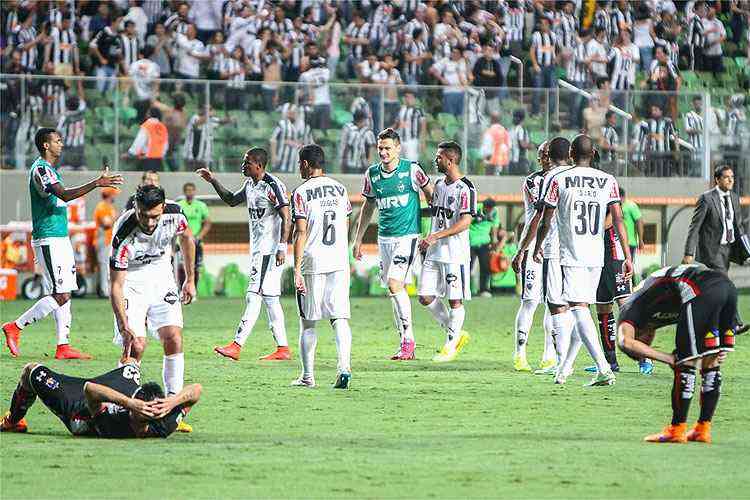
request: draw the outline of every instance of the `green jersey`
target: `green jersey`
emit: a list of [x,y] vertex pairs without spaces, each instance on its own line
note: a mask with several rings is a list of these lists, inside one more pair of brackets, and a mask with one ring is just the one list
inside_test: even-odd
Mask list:
[[630,246],[637,246],[638,242],[638,237],[636,229],[636,222],[642,218],[640,210],[637,204],[634,202],[628,200],[622,203],[623,221],[627,232],[628,242]]
[[390,172],[384,172],[381,163],[370,166],[365,174],[362,193],[366,198],[375,200],[379,210],[378,237],[396,237],[410,235],[418,235],[420,231],[420,205],[419,190],[429,183],[429,178],[419,164],[406,159],[400,159],[396,168]]
[[492,228],[501,228],[500,215],[498,208],[493,208],[491,212],[488,215],[483,209],[479,216],[474,218],[469,228],[469,238],[471,247],[477,247],[492,243],[491,242],[491,238]]
[[68,237],[68,225],[67,204],[52,193],[51,186],[62,182],[61,174],[49,163],[40,157],[34,161],[29,172],[29,189],[32,213],[32,240],[38,240],[55,237]]
[[190,204],[184,199],[177,202],[181,208],[187,220],[189,226],[195,238],[197,238],[205,219],[209,218],[209,211],[205,202],[195,199]]

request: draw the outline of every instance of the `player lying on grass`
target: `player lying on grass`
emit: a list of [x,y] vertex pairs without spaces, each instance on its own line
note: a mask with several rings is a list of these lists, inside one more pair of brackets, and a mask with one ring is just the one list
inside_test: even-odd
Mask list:
[[[618,344],[625,353],[635,359],[650,358],[670,365],[675,373],[672,392],[672,422],[660,433],[647,436],[645,441],[683,443],[687,441],[711,442],[711,421],[719,400],[721,383],[720,364],[726,359],[726,353],[734,350],[734,341],[737,323],[737,292],[733,283],[721,272],[697,264],[664,268],[653,273],[625,303],[620,311],[618,331]],[[675,349],[671,354],[650,347],[657,329],[676,324]],[[690,404],[695,388],[696,370],[699,366],[701,371],[701,409],[699,419],[691,431],[687,432],[687,418]]]
[[165,397],[161,388],[155,381],[140,385],[140,369],[138,363],[131,357],[121,367],[91,379],[73,377],[58,373],[41,364],[29,363],[24,366],[19,383],[12,397],[10,409],[0,422],[0,432],[27,432],[28,428],[24,417],[38,397],[65,425],[73,435],[107,438],[132,438],[167,437],[174,432],[185,414],[198,402],[202,389],[200,384],[189,385],[175,395]]

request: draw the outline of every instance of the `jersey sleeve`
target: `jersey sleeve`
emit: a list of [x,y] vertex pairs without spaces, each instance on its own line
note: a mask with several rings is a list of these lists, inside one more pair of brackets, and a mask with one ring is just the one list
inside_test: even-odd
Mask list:
[[176,216],[176,220],[175,235],[181,235],[189,228],[187,219],[184,214],[181,207],[178,203],[167,201],[165,204],[164,214],[167,215],[168,214]]
[[617,203],[620,203],[619,187],[616,179],[612,178],[611,183],[611,187],[608,196],[607,203],[607,207]]
[[60,182],[58,178],[55,175],[51,168],[45,165],[39,165],[35,168],[34,175],[34,184],[39,194],[44,197],[48,197],[52,192],[51,186]]
[[423,169],[420,164],[416,162],[412,162],[411,167],[411,177],[412,183],[414,190],[418,190],[425,187],[429,183],[430,179]]
[[476,190],[473,185],[466,185],[461,191],[458,202],[459,202],[459,216],[468,214],[475,218],[477,211],[477,201]]
[[546,190],[543,201],[544,205],[551,207],[556,208],[559,201],[559,183],[557,178],[553,178],[550,183]]
[[371,199],[375,197],[373,190],[372,184],[370,179],[369,172],[365,172],[365,176],[364,174],[363,179],[362,195],[367,198]]
[[292,219],[295,221],[299,219],[307,219],[308,216],[307,205],[301,193],[295,191],[292,196],[293,201],[292,208]]
[[276,182],[268,183],[267,196],[269,200],[273,205],[276,210],[278,210],[285,206],[289,206],[289,201],[286,194],[286,189],[284,185]]
[[120,217],[113,227],[113,235],[110,257],[110,269],[123,271],[128,269],[129,261],[134,255],[135,251],[129,236],[137,223],[134,211],[128,211]]

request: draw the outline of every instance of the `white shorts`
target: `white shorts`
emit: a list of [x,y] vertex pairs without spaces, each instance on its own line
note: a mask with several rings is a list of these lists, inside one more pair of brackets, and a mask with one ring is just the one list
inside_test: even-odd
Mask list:
[[251,257],[251,267],[247,292],[258,294],[264,296],[281,296],[281,286],[282,266],[277,266],[275,254],[266,255],[256,254]]
[[526,250],[522,262],[520,276],[522,286],[521,299],[525,301],[532,300],[537,302],[541,302],[543,295],[543,275],[542,271],[543,267],[543,263],[537,263],[533,258],[531,250]]
[[[183,321],[179,290],[173,276],[159,274],[154,279],[147,282],[125,282],[124,291],[125,309],[128,325],[136,337],[146,337],[147,328],[154,338],[159,339],[158,329],[167,326],[183,327]],[[122,345],[122,338],[115,320],[113,343]]]
[[34,259],[42,271],[42,282],[44,295],[60,293],[69,293],[78,289],[77,283],[75,257],[72,245],[68,238],[61,237],[57,238],[45,238],[43,244],[33,244]]
[[402,157],[415,162],[419,160],[419,140],[409,140],[401,142],[401,149]]
[[567,303],[563,294],[563,287],[562,270],[559,258],[545,258],[542,265],[543,285],[543,294],[547,303],[561,306]]
[[419,296],[426,296],[443,297],[449,300],[471,300],[471,295],[469,273],[469,264],[450,264],[426,259],[423,263],[419,283]]
[[562,267],[563,285],[563,298],[566,303],[581,303],[592,304],[596,303],[596,294],[600,278],[602,267]]
[[350,275],[348,269],[326,273],[304,275],[306,294],[296,293],[299,314],[302,319],[313,321],[324,319],[350,319],[350,301],[349,297]]
[[404,283],[411,283],[411,267],[416,257],[418,237],[418,235],[410,235],[397,238],[387,242],[379,240],[378,244],[381,259],[380,268],[380,274],[381,284],[386,288],[389,278]]

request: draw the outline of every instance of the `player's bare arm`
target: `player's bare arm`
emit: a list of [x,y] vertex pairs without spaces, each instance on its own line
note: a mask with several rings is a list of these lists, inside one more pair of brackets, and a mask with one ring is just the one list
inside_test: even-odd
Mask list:
[[231,207],[237,206],[241,203],[245,202],[245,190],[242,188],[236,192],[233,193],[223,186],[209,169],[205,168],[201,168],[195,171],[203,179],[211,184],[221,200]]
[[129,397],[115,390],[103,385],[92,382],[87,382],[84,386],[84,393],[89,410],[92,415],[96,415],[101,409],[103,403],[112,403],[132,411],[146,418],[155,418],[157,414],[153,407],[154,402],[147,402],[137,399]]
[[434,192],[434,186],[433,184],[430,180],[428,183],[423,186],[421,188],[427,202],[427,203],[431,203]]
[[543,211],[542,217],[537,230],[535,246],[533,254],[534,261],[538,263],[542,262],[542,255],[541,257],[543,243],[549,232],[552,218],[555,214],[555,207],[546,206]]
[[363,238],[375,209],[375,200],[370,198],[366,198],[360,210],[354,244],[353,251],[353,255],[355,259],[360,260],[362,257],[362,252],[361,247]]
[[180,246],[185,262],[184,264],[186,277],[182,287],[182,303],[186,305],[191,303],[196,294],[194,270],[195,256],[195,243],[192,232],[188,226],[180,236]]
[[430,234],[420,241],[419,248],[421,252],[425,252],[432,245],[440,239],[446,238],[462,232],[468,229],[471,224],[473,218],[471,214],[463,214],[457,223],[450,227],[438,232]]
[[673,354],[660,351],[653,348],[641,339],[653,339],[654,333],[653,329],[640,329],[636,338],[636,329],[632,324],[623,322],[618,326],[618,345],[622,351],[635,360],[646,358],[657,360],[670,366],[674,366],[675,358]]
[[180,405],[191,407],[197,403],[202,393],[202,386],[199,384],[192,384],[185,387],[177,394],[164,398],[160,398],[153,401],[151,408],[155,415],[155,418],[161,418],[167,415],[176,407]]
[[543,211],[538,209],[530,221],[528,225],[524,227],[516,254],[512,260],[511,265],[516,273],[520,272],[521,260],[523,259],[523,255],[537,231],[541,220]]
[[123,184],[123,177],[119,174],[111,174],[106,166],[100,176],[84,184],[70,188],[65,188],[61,183],[57,183],[50,185],[50,189],[56,197],[66,202],[82,197],[96,188],[115,187]]
[[135,336],[134,332],[130,329],[126,313],[124,294],[124,282],[128,272],[124,270],[119,270],[110,268],[110,300],[118,329],[123,340],[123,358],[130,357],[131,346]]
[[303,218],[299,218],[295,221],[294,242],[294,269],[295,289],[301,294],[305,295],[305,287],[301,269],[302,266],[303,254],[307,239],[307,220]]
[[612,223],[620,240],[623,251],[625,255],[625,260],[623,264],[623,271],[627,279],[633,275],[633,267],[629,244],[626,231],[623,220],[621,207],[620,203],[615,203],[609,206],[609,211],[612,218]]
[[283,206],[277,211],[282,220],[282,226],[280,239],[277,252],[276,253],[276,265],[280,266],[284,264],[286,257],[287,241],[288,243],[291,231],[291,218],[289,206]]

